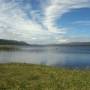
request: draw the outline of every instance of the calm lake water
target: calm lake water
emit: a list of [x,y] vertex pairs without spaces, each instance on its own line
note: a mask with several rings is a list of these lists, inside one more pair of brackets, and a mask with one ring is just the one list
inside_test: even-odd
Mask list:
[[22,49],[20,50],[18,50],[14,51],[16,50],[6,51],[0,51],[0,63],[9,63],[13,62],[24,63],[41,64],[44,64],[54,66],[72,67],[89,67],[90,65],[90,46],[72,46],[74,47],[65,46],[67,47],[63,46],[59,46],[43,47],[37,47],[34,46],[30,47],[18,47]]

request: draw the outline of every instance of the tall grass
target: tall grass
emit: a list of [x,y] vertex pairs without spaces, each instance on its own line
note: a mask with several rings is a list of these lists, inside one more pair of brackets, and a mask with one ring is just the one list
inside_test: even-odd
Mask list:
[[41,65],[24,64],[0,64],[0,90],[90,90],[90,73],[89,69],[87,70],[72,69],[58,68],[52,67]]

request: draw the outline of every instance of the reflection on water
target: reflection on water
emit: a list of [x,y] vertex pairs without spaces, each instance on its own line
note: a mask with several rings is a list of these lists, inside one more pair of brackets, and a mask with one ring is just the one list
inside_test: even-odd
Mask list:
[[16,50],[12,51],[14,50],[8,51],[0,51],[0,63],[16,62],[25,63],[41,64],[53,65],[54,66],[59,66],[74,67],[85,67],[90,66],[90,47],[88,46],[82,46],[66,47],[62,46],[64,47],[56,46],[57,47],[53,46],[55,47],[18,47],[22,49],[20,52],[20,50],[14,51]]

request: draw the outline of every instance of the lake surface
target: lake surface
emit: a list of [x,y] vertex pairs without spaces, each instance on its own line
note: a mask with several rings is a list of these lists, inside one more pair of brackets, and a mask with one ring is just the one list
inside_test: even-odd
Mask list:
[[40,64],[44,64],[53,66],[68,67],[90,67],[90,46],[71,46],[73,47],[67,46],[55,46],[43,47],[39,47],[33,46],[31,47],[18,47],[22,50],[18,50],[14,51],[16,50],[7,51],[3,50],[5,51],[0,51],[0,63],[10,63],[14,62],[19,63],[25,63]]

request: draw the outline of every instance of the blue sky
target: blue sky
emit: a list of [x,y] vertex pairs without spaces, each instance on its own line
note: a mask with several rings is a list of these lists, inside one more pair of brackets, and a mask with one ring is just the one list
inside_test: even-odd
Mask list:
[[72,36],[75,37],[90,37],[90,8],[82,8],[78,9],[73,9],[68,12],[64,14],[63,15],[60,19],[58,18],[56,23],[59,27],[59,25],[62,27],[67,27],[69,29],[67,33],[67,36],[72,37]]
[[90,41],[90,0],[0,0],[0,38],[3,39],[10,39],[14,40],[25,41],[29,43],[39,44],[58,43],[74,42],[79,41],[79,42],[84,41]]

